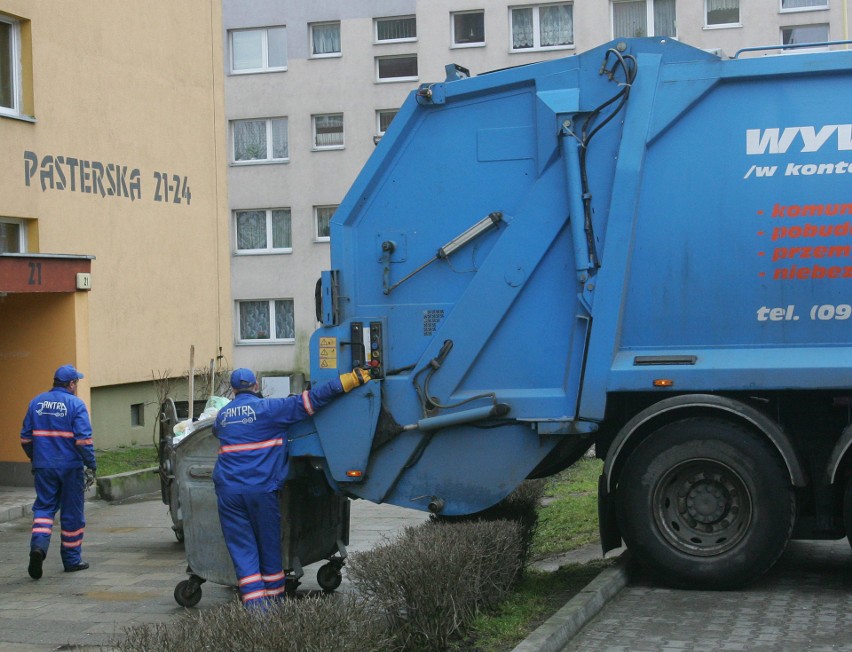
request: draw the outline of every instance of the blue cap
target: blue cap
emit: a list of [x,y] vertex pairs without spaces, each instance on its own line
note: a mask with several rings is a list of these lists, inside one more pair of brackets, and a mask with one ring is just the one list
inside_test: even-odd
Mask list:
[[256,384],[256,379],[254,373],[250,370],[246,368],[238,368],[232,372],[230,379],[231,386],[235,389],[240,390],[245,389],[249,389]]
[[63,365],[57,369],[54,375],[54,380],[65,383],[75,380],[84,378],[83,374],[77,371],[73,365]]

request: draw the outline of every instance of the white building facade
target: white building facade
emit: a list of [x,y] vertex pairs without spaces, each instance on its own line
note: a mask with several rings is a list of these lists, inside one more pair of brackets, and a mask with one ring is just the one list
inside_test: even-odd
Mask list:
[[849,39],[848,0],[586,0],[518,5],[496,0],[253,0],[223,0],[226,117],[229,127],[229,200],[231,212],[231,280],[234,326],[234,367],[245,366],[270,377],[309,372],[308,341],[316,326],[314,291],[321,271],[329,267],[328,221],[405,98],[421,83],[443,81],[448,63],[460,65],[475,75],[497,69],[576,54],[621,36],[667,36],[697,47],[716,50],[730,56],[742,48],[785,43],[796,44]]

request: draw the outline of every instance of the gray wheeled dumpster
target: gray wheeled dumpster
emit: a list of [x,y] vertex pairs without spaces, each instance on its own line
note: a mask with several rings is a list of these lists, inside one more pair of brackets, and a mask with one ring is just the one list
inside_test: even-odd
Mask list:
[[[236,575],[222,535],[212,474],[218,452],[219,442],[212,432],[213,419],[193,424],[194,429],[175,444],[171,442],[167,457],[171,462],[172,476],[169,488],[170,511],[180,528],[186,552],[188,578],[178,583],[174,592],[175,600],[182,606],[191,607],[199,602],[202,595],[201,584],[208,581],[228,586],[236,586]],[[305,465],[295,479],[288,480],[280,493],[282,520],[282,555],[288,593],[293,593],[299,585],[304,566],[327,560],[318,570],[317,581],[323,590],[329,592],[335,590],[341,582],[341,569],[347,555],[350,507],[348,498],[334,494],[325,482],[321,472]]]

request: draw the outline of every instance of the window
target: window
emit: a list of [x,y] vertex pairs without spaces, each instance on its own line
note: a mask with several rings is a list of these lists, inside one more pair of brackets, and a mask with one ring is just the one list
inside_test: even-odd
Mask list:
[[230,35],[231,39],[231,70],[235,73],[248,73],[287,70],[287,64],[286,27],[273,27],[269,28],[232,31]]
[[342,149],[344,146],[343,114],[313,115],[313,131],[314,149]]
[[238,313],[239,332],[238,337],[240,342],[287,341],[295,341],[294,303],[292,299],[237,301]]
[[131,427],[140,427],[145,425],[144,420],[144,403],[138,403],[136,404],[131,404],[130,409],[130,415]]
[[23,221],[4,218],[0,217],[0,254],[5,253],[25,253],[27,249],[26,244],[26,230]]
[[311,54],[312,58],[333,57],[341,56],[341,41],[340,22],[318,23],[309,25],[311,46],[312,47]]
[[270,161],[280,161],[288,159],[288,123],[287,118],[275,118],[271,119],[241,120],[233,122],[233,150],[234,162]]
[[511,51],[517,51],[552,49],[573,46],[573,4],[560,4],[513,8],[510,9],[511,30]]
[[480,46],[485,44],[484,11],[471,11],[451,13],[452,43],[453,47]]
[[20,72],[21,65],[20,52],[20,31],[18,22],[12,22],[0,16],[0,114],[9,114],[16,115],[21,112]]
[[781,11],[793,11],[805,9],[828,9],[828,0],[781,0]]
[[782,43],[786,45],[790,45],[812,43],[824,43],[829,41],[829,25],[825,24],[816,24],[812,25],[782,27]]
[[291,216],[290,209],[267,209],[263,210],[245,210],[235,211],[236,252],[240,253],[279,252],[287,252],[292,251]]
[[393,57],[376,57],[377,77],[379,81],[409,81],[416,80],[418,75],[417,55],[405,55]]
[[403,16],[405,17],[383,18],[375,19],[375,43],[381,43],[398,42],[415,41],[417,36],[416,27],[416,18],[413,16]]
[[706,26],[740,24],[739,0],[706,0]]
[[315,224],[315,237],[316,241],[329,241],[330,237],[330,222],[337,208],[336,204],[328,206],[314,206]]
[[377,135],[381,136],[386,132],[391,122],[398,113],[398,109],[394,109],[390,110],[380,110],[376,112],[377,118]]
[[676,23],[675,0],[613,0],[612,8],[613,12],[613,38],[622,38],[652,36],[659,36],[676,37]]

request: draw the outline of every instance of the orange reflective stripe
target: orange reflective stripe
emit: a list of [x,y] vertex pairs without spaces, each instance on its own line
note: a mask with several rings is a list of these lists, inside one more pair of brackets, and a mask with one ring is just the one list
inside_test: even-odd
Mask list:
[[310,399],[310,397],[307,391],[303,391],[301,396],[304,408],[309,415],[314,415],[315,411]]
[[61,431],[35,430],[33,432],[34,436],[60,437],[67,438],[73,438],[74,436],[73,432]]
[[282,587],[274,589],[266,590],[268,591],[266,593],[268,597],[273,597],[279,595],[284,592],[286,588],[282,586]]
[[32,521],[35,523],[52,525],[54,521],[50,518],[42,517],[37,517]]
[[46,534],[50,535],[51,533],[51,529],[49,528],[35,527],[33,528],[32,529],[32,533],[37,534]]
[[285,575],[282,569],[282,571],[276,574],[270,575],[269,576],[263,575],[262,577],[263,581],[267,582],[271,582],[279,580],[284,579]]
[[62,543],[62,547],[67,548],[71,548],[78,547],[82,545],[82,541],[69,542],[63,541]]
[[239,579],[238,583],[239,587],[249,583],[260,581],[261,577],[260,573],[259,573]]
[[244,594],[241,598],[243,602],[246,602],[252,600],[266,597],[266,590],[259,590],[250,593]]
[[224,445],[219,448],[219,454],[233,452],[240,452],[244,451],[265,449],[283,445],[283,439],[281,438],[274,439],[253,443],[240,444]]
[[84,528],[81,528],[77,530],[72,532],[62,530],[61,533],[62,536],[71,537],[73,537],[81,534],[84,533]]
[[93,444],[93,440],[90,438],[86,439],[77,440],[76,443],[77,446],[89,445]]

